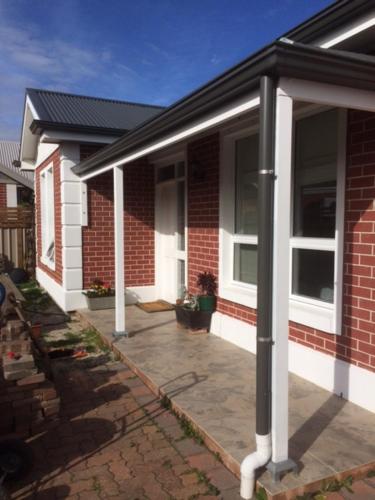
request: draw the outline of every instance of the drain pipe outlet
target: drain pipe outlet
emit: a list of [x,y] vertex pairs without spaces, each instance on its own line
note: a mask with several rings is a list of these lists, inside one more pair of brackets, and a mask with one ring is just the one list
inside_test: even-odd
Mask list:
[[260,435],[256,434],[256,444],[257,448],[256,451],[245,457],[241,464],[241,483],[240,494],[242,498],[248,500],[252,498],[255,486],[255,470],[267,464],[271,457],[272,451],[272,447],[271,434],[265,435]]

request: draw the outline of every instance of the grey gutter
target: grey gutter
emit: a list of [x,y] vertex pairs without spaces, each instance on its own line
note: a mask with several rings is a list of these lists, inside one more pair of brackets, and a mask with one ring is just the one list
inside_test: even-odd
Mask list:
[[282,76],[306,79],[307,80],[348,86],[356,88],[375,90],[375,58],[352,53],[319,48],[296,43],[292,44],[277,41],[234,67],[160,113],[156,117],[145,122],[131,131],[123,137],[100,151],[72,169],[78,176],[97,169],[105,163],[117,160],[122,156],[130,154],[143,147],[151,141],[155,141],[175,131],[182,126],[186,126],[219,107],[236,99],[248,94],[254,89],[259,87],[260,76],[266,75],[275,78]]
[[286,33],[282,36],[292,39],[294,41],[304,43],[310,43],[322,37],[330,31],[343,25],[348,21],[353,20],[353,17],[357,17],[375,7],[375,0],[342,0],[344,1],[335,2],[331,5],[317,13],[317,14]]
[[129,131],[127,129],[123,129],[103,127],[86,126],[71,124],[66,124],[48,121],[46,120],[33,120],[31,124],[30,129],[33,134],[41,134],[45,130],[53,130],[77,132],[91,134],[98,134],[110,136],[116,136],[120,137]]
[[15,172],[13,172],[0,162],[0,172],[2,173],[14,181],[32,190],[34,190],[34,185],[33,181],[28,179],[23,176],[18,174]]

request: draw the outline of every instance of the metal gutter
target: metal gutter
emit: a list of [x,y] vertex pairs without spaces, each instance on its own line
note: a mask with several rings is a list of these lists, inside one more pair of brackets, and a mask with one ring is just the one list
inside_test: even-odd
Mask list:
[[33,134],[41,134],[45,130],[53,130],[75,132],[91,134],[95,134],[115,136],[121,137],[129,131],[127,129],[123,129],[103,127],[83,126],[82,125],[66,124],[59,123],[41,120],[34,120],[31,124],[30,129]]
[[100,151],[72,169],[78,175],[94,171],[109,162],[117,161],[123,156],[132,153],[178,129],[187,126],[220,107],[248,94],[254,89],[259,87],[260,75],[266,75],[276,78],[284,76],[371,90],[375,90],[375,58],[361,55],[309,46],[297,43],[292,44],[281,41],[277,41],[213,80],[191,94],[177,102],[169,108],[129,132],[123,137]]
[[294,41],[304,43],[310,43],[322,37],[329,32],[331,32],[337,28],[344,25],[347,21],[351,21],[355,18],[375,7],[375,0],[342,0],[344,1],[335,2],[331,5],[317,13],[317,14],[281,36],[292,39]]

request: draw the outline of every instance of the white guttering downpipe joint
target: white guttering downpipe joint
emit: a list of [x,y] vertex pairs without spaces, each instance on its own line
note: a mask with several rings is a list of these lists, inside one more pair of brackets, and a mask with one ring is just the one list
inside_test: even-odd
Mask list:
[[240,470],[241,472],[241,485],[240,494],[243,499],[250,500],[253,495],[255,487],[255,472],[258,468],[262,467],[268,463],[271,457],[272,451],[272,444],[271,433],[264,435],[255,434],[256,442],[256,451],[250,454],[242,461]]

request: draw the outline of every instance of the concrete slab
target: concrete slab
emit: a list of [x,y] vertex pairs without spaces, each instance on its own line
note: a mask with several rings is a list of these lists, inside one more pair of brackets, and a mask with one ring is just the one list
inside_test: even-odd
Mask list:
[[[239,466],[243,458],[254,449],[255,415],[255,356],[211,334],[194,336],[177,326],[173,312],[146,313],[135,306],[127,306],[126,311],[127,327],[132,337],[113,342],[114,320],[114,310],[92,311],[84,310],[79,313],[106,338],[121,354],[132,369],[139,374],[154,392],[166,394],[171,400],[175,408],[188,416],[203,435],[208,446],[221,454],[225,463],[235,474],[239,475]],[[356,472],[375,466],[375,415],[324,390],[297,376],[289,374],[290,455],[299,465],[299,476],[288,474],[278,483],[273,483],[269,473],[264,471],[258,479],[270,495],[280,498],[287,491],[349,471]]]

